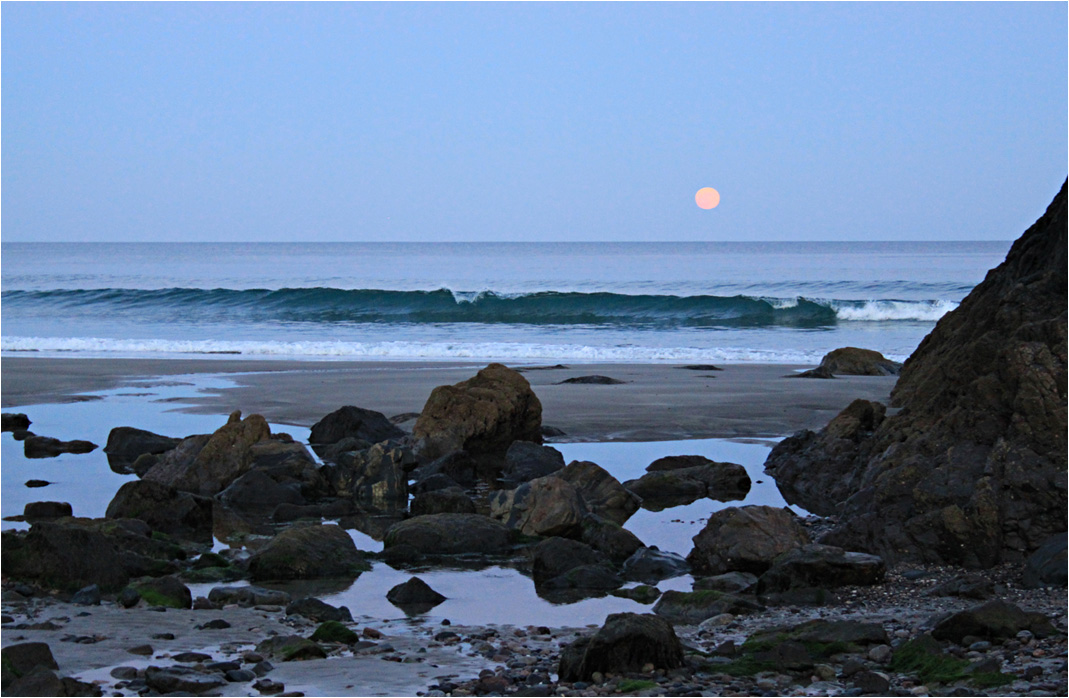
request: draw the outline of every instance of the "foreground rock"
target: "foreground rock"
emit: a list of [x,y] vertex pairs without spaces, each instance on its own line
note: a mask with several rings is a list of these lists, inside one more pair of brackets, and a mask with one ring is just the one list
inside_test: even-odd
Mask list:
[[370,568],[348,534],[337,525],[322,525],[291,528],[275,536],[268,544],[249,559],[249,573],[253,580],[313,579],[323,577],[354,577]]
[[14,431],[27,430],[32,422],[25,413],[3,413],[0,416],[0,430],[5,432]]
[[791,510],[762,506],[730,507],[712,514],[704,529],[694,537],[694,548],[686,559],[698,574],[715,575],[736,570],[760,574],[766,571],[777,557],[809,542],[808,536]]
[[823,589],[844,586],[869,586],[883,581],[886,571],[886,566],[880,557],[863,553],[847,552],[837,547],[815,544],[808,544],[785,553],[774,559],[771,567],[759,578],[757,593],[783,592],[794,589],[815,588]]
[[152,529],[181,539],[209,544],[212,543],[213,519],[211,499],[190,494],[156,482],[141,480],[124,483],[108,506],[105,516],[110,519],[137,519],[143,521]]
[[542,406],[527,381],[521,374],[500,364],[491,364],[472,378],[452,386],[439,386],[432,391],[413,429],[414,436],[423,441],[421,458],[432,459],[453,451],[465,450],[473,454],[505,454],[514,440],[542,444],[541,427]]
[[651,614],[617,613],[608,616],[604,625],[594,635],[579,639],[562,649],[559,670],[561,681],[589,681],[596,671],[602,674],[618,674],[640,672],[649,664],[655,669],[668,670],[680,667],[684,665],[683,648],[671,625],[663,619]]
[[309,442],[318,453],[327,447],[348,438],[358,439],[373,444],[393,439],[398,440],[405,437],[405,433],[381,413],[354,406],[345,406],[326,416],[311,427]]
[[132,465],[142,454],[159,455],[174,448],[180,443],[181,439],[168,437],[144,430],[131,427],[116,427],[110,431],[106,444],[103,450],[108,456],[109,465],[118,472],[131,472]]
[[[835,421],[820,433],[802,432],[774,447],[766,464],[789,500],[815,512],[835,511],[840,523],[822,542],[878,554],[890,561],[924,561],[986,568],[1002,561],[1021,561],[1054,534],[1065,532],[1067,398],[1066,191],[1065,184],[1046,212],[1013,246],[1005,259],[955,310],[945,315],[904,365],[890,403],[902,409],[897,415],[845,430]],[[853,404],[848,410],[855,419],[859,411]]]
[[880,352],[853,347],[844,347],[832,351],[823,357],[819,367],[825,372],[837,375],[883,376],[899,375],[902,364],[890,360],[883,356]]

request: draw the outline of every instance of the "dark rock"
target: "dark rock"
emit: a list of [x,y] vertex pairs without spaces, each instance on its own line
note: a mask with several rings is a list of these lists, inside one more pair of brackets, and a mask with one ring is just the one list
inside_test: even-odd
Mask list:
[[559,670],[560,680],[570,682],[591,680],[594,672],[620,674],[641,672],[645,664],[652,664],[656,669],[669,670],[684,666],[683,648],[670,624],[663,619],[651,614],[618,613],[609,615],[604,625],[593,636],[581,638],[562,649]]
[[116,427],[110,431],[104,450],[108,457],[108,461],[113,470],[125,473],[132,472],[131,467],[140,456],[147,454],[158,455],[174,448],[180,443],[181,439],[168,437],[132,427]]
[[96,449],[97,445],[85,440],[62,441],[51,437],[33,435],[24,439],[24,454],[26,458],[34,459],[49,458],[67,453],[78,454],[88,453]]
[[350,644],[359,642],[359,635],[345,626],[344,624],[338,621],[325,621],[319,625],[312,635],[310,639],[315,642],[324,642]]
[[706,465],[714,464],[715,462],[708,458],[698,455],[676,455],[659,458],[646,467],[646,472],[670,471]]
[[101,592],[99,586],[94,584],[83,588],[76,592],[71,599],[71,603],[75,605],[80,605],[91,606],[100,605],[102,598]]
[[758,593],[782,592],[791,589],[809,587],[831,588],[850,585],[872,585],[882,582],[886,573],[886,566],[881,558],[869,554],[844,551],[840,548],[816,544],[808,544],[787,552],[775,558],[770,568],[760,577],[757,588]]
[[459,487],[448,488],[424,492],[415,496],[409,505],[411,516],[418,516],[445,513],[453,513],[472,514],[476,513],[475,502]]
[[446,600],[446,597],[434,590],[422,580],[412,576],[409,580],[390,589],[386,596],[390,602],[408,613],[424,613]]
[[595,590],[605,591],[617,589],[623,584],[623,580],[612,568],[602,564],[584,564],[570,569],[559,575],[543,581],[539,586],[539,591],[548,590]]
[[188,652],[180,652],[172,655],[171,659],[176,662],[181,663],[202,663],[210,660],[212,656],[204,653],[186,651]]
[[334,499],[312,504],[299,505],[284,503],[277,505],[269,517],[277,523],[282,523],[306,519],[320,520],[325,519],[337,519],[354,515],[359,511],[356,504],[350,500],[344,499]]
[[390,416],[389,420],[392,424],[399,425],[407,422],[416,420],[419,416],[419,412],[408,412]]
[[145,672],[145,681],[150,688],[163,694],[178,692],[196,694],[206,693],[225,685],[225,680],[216,675],[206,675],[188,667],[163,667],[149,666]]
[[32,422],[25,413],[2,413],[0,416],[0,431],[6,432],[20,430],[24,430],[28,429]]
[[655,584],[662,580],[681,576],[690,572],[690,566],[684,558],[674,553],[661,551],[654,548],[642,548],[637,551],[623,563],[622,570],[624,577],[629,580],[639,581],[649,584]]
[[25,505],[23,515],[26,520],[45,519],[52,519],[73,516],[73,511],[71,505],[65,502],[30,502]]
[[585,375],[566,379],[557,383],[557,385],[568,384],[612,385],[625,383],[626,382],[609,377],[600,375]]
[[226,629],[232,627],[230,623],[224,619],[213,619],[202,624],[195,626],[196,629],[201,630],[217,630]]
[[105,516],[110,519],[137,519],[143,521],[153,529],[180,539],[209,544],[213,541],[213,522],[212,501],[208,498],[179,491],[172,487],[147,480],[126,482],[121,486],[109,504]]
[[808,536],[791,510],[762,506],[730,507],[712,514],[703,530],[694,537],[694,548],[687,558],[693,569],[700,575],[713,575],[736,570],[760,574],[767,570],[777,556],[808,543]]
[[616,523],[622,526],[639,507],[640,501],[638,497],[629,491],[614,477],[603,468],[594,463],[586,461],[574,461],[557,472],[556,476],[572,484],[580,494],[589,511]]
[[511,547],[509,529],[501,523],[477,514],[437,514],[416,517],[397,523],[388,530],[384,538],[384,545],[386,549],[401,545],[408,545],[422,554],[452,555],[469,553],[476,554],[499,554],[507,552]]
[[150,656],[155,652],[152,646],[148,644],[142,644],[127,649],[128,653],[138,656]]
[[749,491],[752,482],[744,467],[735,463],[711,463],[705,465],[649,472],[638,479],[625,482],[623,486],[641,498],[643,508],[655,511],[692,502],[700,498],[707,497],[720,501],[743,500]]
[[251,557],[248,564],[250,578],[254,580],[275,579],[313,579],[323,577],[354,577],[370,568],[346,531],[335,525],[313,525],[296,527],[282,531]]
[[218,495],[219,500],[232,509],[251,514],[267,515],[274,511],[279,504],[301,505],[305,503],[298,482],[284,485],[277,482],[261,469],[252,469],[239,477]]
[[564,431],[556,427],[547,425],[543,425],[541,429],[541,433],[544,438],[554,438],[568,435]]
[[812,369],[786,375],[785,378],[825,379],[834,379],[835,376],[830,369],[822,365]]
[[354,621],[348,607],[335,607],[313,597],[305,597],[286,605],[286,615],[299,615],[314,621],[321,622],[327,621],[350,622]]
[[11,431],[13,440],[18,441],[24,441],[28,438],[37,435],[32,432],[28,430],[19,429],[12,432]]
[[494,493],[490,498],[490,512],[492,517],[523,534],[531,536],[555,536],[578,537],[581,522],[587,511],[582,497],[572,484],[555,476],[546,476],[530,481],[513,490],[502,490]]
[[125,666],[119,666],[112,669],[109,673],[112,678],[123,680],[132,680],[138,678],[139,673],[137,667]]
[[472,378],[452,386],[439,386],[433,390],[413,430],[414,436],[422,441],[420,457],[429,460],[450,452],[463,449],[473,454],[504,454],[514,441],[542,442],[541,429],[541,404],[522,375],[500,364],[491,364]]
[[932,637],[938,640],[949,640],[960,644],[967,635],[994,641],[1013,638],[1022,630],[1027,630],[1037,637],[1048,637],[1055,632],[1048,619],[1041,613],[1033,613],[1025,612],[1017,606],[1000,600],[994,600],[953,614],[937,622],[932,632]]
[[38,488],[45,487],[53,483],[44,480],[33,479],[26,481],[25,486],[29,488]]
[[839,645],[862,646],[887,644],[890,640],[881,623],[846,620],[830,620],[816,619],[788,628],[780,628],[764,631],[753,636],[754,640],[765,637],[778,636],[806,643],[815,643],[821,645]]
[[[4,674],[10,672],[14,678],[24,677],[39,668],[58,670],[58,666],[47,643],[41,642],[26,642],[6,646],[2,650],[2,655]],[[5,685],[5,695],[18,695],[20,694],[8,691]]]
[[259,643],[256,647],[256,652],[266,656],[279,659],[283,661],[289,661],[326,658],[326,652],[317,643],[299,636],[274,636]]
[[345,406],[324,417],[312,426],[308,442],[314,446],[334,444],[347,438],[355,438],[374,444],[385,441],[404,438],[405,433],[382,414],[378,412],[353,406]]
[[460,484],[455,480],[441,473],[435,473],[422,478],[415,482],[410,487],[410,492],[417,495],[422,493],[451,488],[459,489],[463,490]]
[[501,479],[509,483],[520,484],[555,473],[565,466],[564,458],[559,451],[551,447],[525,441],[515,441],[507,450]]
[[141,595],[137,590],[130,587],[125,587],[120,593],[118,598],[119,604],[125,608],[131,608],[137,605],[141,599]]
[[868,670],[861,670],[851,677],[852,684],[859,689],[865,694],[872,695],[890,695],[890,682],[888,676],[882,673]]
[[478,479],[479,464],[468,451],[461,450],[448,453],[415,470],[411,475],[417,484],[413,489],[417,491],[435,488],[430,483],[440,476],[448,478],[453,485],[474,486]]
[[760,611],[765,608],[753,598],[708,590],[688,592],[671,590],[663,593],[653,609],[654,613],[665,618],[674,624],[696,625],[709,618],[726,613],[741,615]]
[[618,597],[627,598],[642,604],[650,604],[656,601],[662,593],[657,587],[643,584],[633,587],[613,590],[611,594]]
[[1067,587],[1067,534],[1063,532],[1050,537],[1027,559],[1022,576],[1022,585],[1026,588],[1051,587]]
[[722,371],[723,369],[711,364],[698,364],[694,365],[687,365],[675,367],[679,369],[695,371]]
[[622,563],[645,546],[639,538],[613,521],[592,513],[587,513],[580,522],[581,529],[579,539],[596,550],[604,554],[615,563]]
[[313,445],[313,447],[323,460],[329,463],[337,463],[345,459],[350,454],[370,448],[373,444],[370,442],[352,437],[346,437],[337,442],[327,445]]
[[756,592],[756,587],[758,580],[758,576],[745,572],[730,572],[710,577],[702,577],[695,580],[693,586],[693,590],[711,590],[735,594],[742,594]]
[[385,443],[379,443],[366,450],[351,454],[351,458],[341,459],[337,465],[322,469],[333,495],[350,499],[361,505],[379,511],[390,511],[403,509],[407,503],[408,496],[407,477],[404,466],[406,455],[403,449],[390,447]]
[[899,375],[903,364],[886,359],[880,352],[852,347],[844,347],[832,351],[823,357],[820,367],[833,374],[840,375],[883,376]]
[[147,580],[134,584],[133,587],[150,606],[159,606],[182,609],[188,609],[192,607],[192,595],[190,589],[174,576],[167,576]]
[[995,584],[991,581],[977,575],[966,574],[957,576],[933,588],[926,593],[930,596],[950,596],[976,599],[981,600],[988,599],[994,596],[996,592]]
[[600,565],[612,572],[612,565],[608,558],[587,545],[577,541],[557,537],[553,537],[542,541],[529,550],[532,557],[532,575],[537,587],[571,570],[586,565]]
[[[13,681],[4,687],[4,695],[23,696],[27,697],[34,696],[60,696],[67,695],[64,683],[55,672],[47,669],[38,669]],[[101,695],[97,693],[85,695]]]
[[[952,311],[945,315],[904,365],[890,400],[900,411],[851,443],[829,439],[826,433],[797,435],[774,448],[765,467],[781,482],[787,468],[791,488],[808,490],[839,514],[839,523],[821,542],[879,554],[890,562],[921,562],[979,567],[1021,561],[1054,534],[1064,532],[1067,505],[1065,436],[1067,420],[1066,323],[1066,189],[1065,184],[1045,213],[1012,247],[1005,260]],[[785,498],[817,513],[823,512],[785,491]]]

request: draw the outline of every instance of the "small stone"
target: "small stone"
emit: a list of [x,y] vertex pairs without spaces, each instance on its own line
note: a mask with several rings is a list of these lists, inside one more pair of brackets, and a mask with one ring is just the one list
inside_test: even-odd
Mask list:
[[158,634],[151,635],[152,639],[161,640],[174,640],[176,636],[172,633],[158,633]]
[[384,636],[381,632],[373,628],[368,627],[364,627],[361,632],[362,636],[369,639],[380,639]]
[[111,677],[122,680],[132,680],[138,678],[138,671],[135,667],[123,666],[119,666],[111,670],[110,675]]
[[131,654],[142,656],[151,656],[154,651],[151,645],[144,644],[129,648],[127,651]]
[[225,672],[225,676],[228,682],[237,683],[245,683],[256,679],[256,674],[250,670],[240,669],[233,669]]
[[257,663],[252,667],[252,671],[258,676],[263,676],[271,671],[273,671],[275,667],[269,662],[265,660]]
[[118,600],[121,606],[125,608],[131,608],[137,605],[141,599],[140,593],[136,590],[127,586],[120,592]]
[[877,645],[869,650],[868,657],[871,661],[881,664],[887,664],[891,659],[893,651],[889,645]]
[[284,684],[267,679],[260,679],[251,686],[263,695],[272,695],[282,693],[285,688]]
[[832,666],[825,664],[819,664],[814,667],[813,673],[820,681],[830,681],[835,679],[837,675],[836,671]]

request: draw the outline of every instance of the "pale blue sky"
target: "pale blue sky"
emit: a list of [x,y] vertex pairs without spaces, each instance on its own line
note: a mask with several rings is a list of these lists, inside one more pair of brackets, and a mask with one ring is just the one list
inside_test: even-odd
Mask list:
[[[2,10],[2,240],[288,241],[293,240],[704,240],[1011,239],[1039,216],[1067,174],[1067,3],[756,4],[686,3],[390,4],[77,4],[4,2]],[[709,212],[696,207],[693,194],[704,185],[719,189],[722,204]]]

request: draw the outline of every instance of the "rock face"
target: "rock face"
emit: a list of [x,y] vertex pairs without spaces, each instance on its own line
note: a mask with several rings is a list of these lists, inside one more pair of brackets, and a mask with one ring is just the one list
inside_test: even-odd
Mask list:
[[[1046,212],[1013,246],[1004,261],[954,310],[943,317],[905,364],[890,400],[900,413],[843,430],[838,417],[821,433],[802,432],[776,446],[765,467],[782,485],[785,498],[817,513],[837,513],[841,521],[821,542],[882,555],[885,560],[951,563],[984,568],[1005,561],[1021,561],[1052,535],[1065,531],[1067,406],[1066,391],[1067,245],[1065,184]],[[856,418],[858,411],[854,405],[846,409]]]
[[175,487],[176,489],[206,496],[214,496],[251,468],[253,460],[252,445],[270,437],[270,428],[262,416],[253,414],[242,420],[238,411],[230,416],[229,422],[211,435],[190,461],[179,452],[189,439],[185,439],[176,449],[163,458],[144,475],[144,479]]
[[768,569],[776,557],[809,542],[808,536],[791,510],[762,506],[730,507],[712,514],[704,529],[694,537],[694,548],[686,559],[698,574],[714,575],[735,570],[760,574]]
[[421,458],[430,459],[461,449],[473,454],[504,454],[514,441],[526,441],[541,444],[541,404],[525,378],[515,371],[495,362],[472,378],[452,386],[439,386],[433,390],[413,430],[414,437],[423,440]]
[[559,671],[560,681],[589,681],[595,672],[621,674],[640,672],[647,663],[658,669],[669,670],[684,666],[683,648],[671,625],[663,619],[651,614],[616,613],[608,616],[603,627],[592,636],[578,639],[562,650]]
[[876,351],[852,347],[844,347],[832,351],[823,357],[819,368],[828,373],[840,375],[882,376],[899,375],[902,365],[898,363],[885,358],[881,353]]

